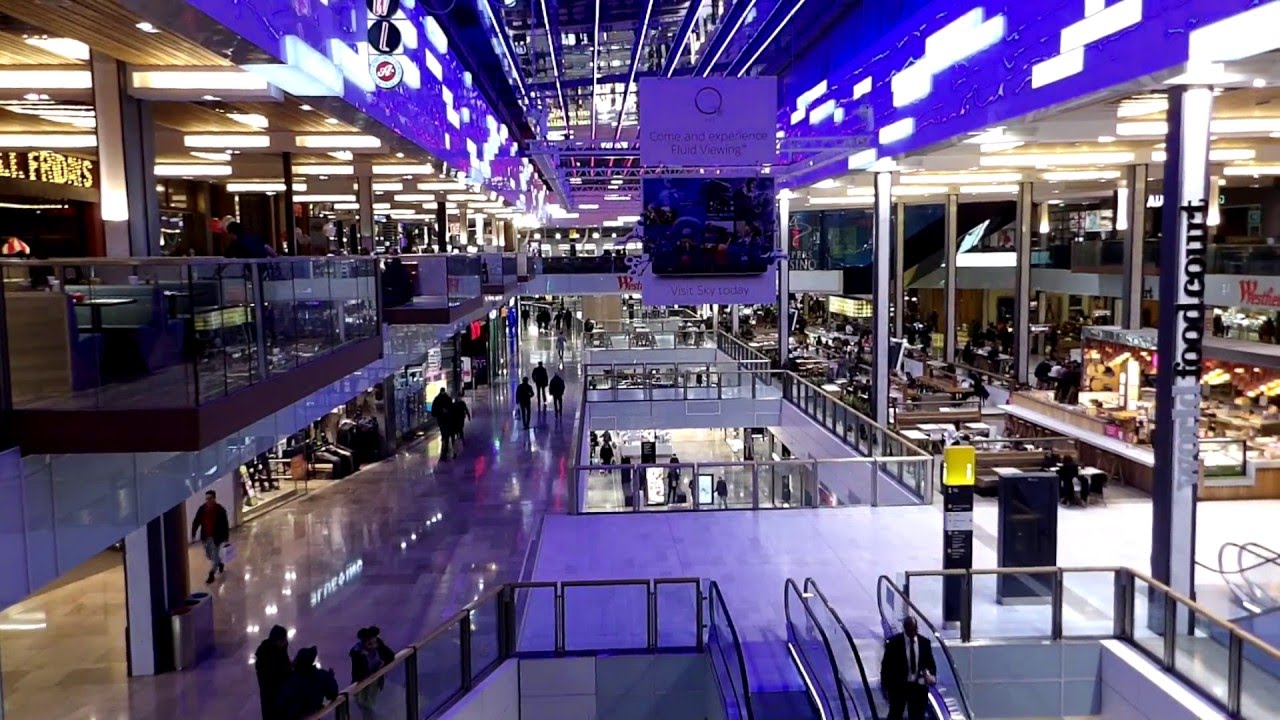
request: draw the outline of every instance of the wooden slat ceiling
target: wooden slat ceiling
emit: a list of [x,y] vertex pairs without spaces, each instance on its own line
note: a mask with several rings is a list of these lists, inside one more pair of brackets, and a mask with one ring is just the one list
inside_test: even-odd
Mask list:
[[35,65],[76,65],[82,63],[48,51],[27,43],[21,35],[7,32],[0,32],[0,66]]
[[97,50],[132,64],[158,66],[226,66],[231,64],[227,59],[173,33],[146,33],[135,26],[144,19],[127,10],[114,0],[0,0],[0,12],[31,24],[51,34],[81,40]]
[[84,133],[92,131],[79,128],[63,123],[54,122],[42,119],[36,116],[16,113],[5,110],[0,110],[0,132],[9,133],[29,132],[34,133]]
[[355,133],[360,132],[346,123],[333,124],[325,122],[326,115],[312,111],[302,111],[294,101],[288,100],[280,103],[177,103],[156,102],[153,107],[153,116],[158,124],[176,131],[192,133],[242,132],[253,132],[252,128],[228,117],[217,109],[222,109],[231,112],[260,114],[267,118],[269,131],[312,133],[328,133],[332,132]]

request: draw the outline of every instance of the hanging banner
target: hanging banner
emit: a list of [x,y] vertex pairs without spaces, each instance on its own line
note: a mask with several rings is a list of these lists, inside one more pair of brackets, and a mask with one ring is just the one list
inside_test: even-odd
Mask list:
[[648,77],[640,79],[638,91],[641,163],[646,166],[695,166],[699,167],[768,165],[777,162],[777,79],[773,77],[717,78],[675,78]]
[[637,230],[642,234],[644,255],[629,258],[631,285],[639,287],[644,305],[743,304],[768,304],[776,301],[776,274],[774,183],[771,178],[649,178],[642,185],[645,213]]

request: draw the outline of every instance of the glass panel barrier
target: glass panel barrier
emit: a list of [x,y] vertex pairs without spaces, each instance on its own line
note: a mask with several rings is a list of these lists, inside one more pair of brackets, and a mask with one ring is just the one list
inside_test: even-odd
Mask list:
[[417,646],[417,687],[419,716],[428,717],[440,710],[465,689],[466,678],[461,660],[462,623],[466,622],[465,617],[450,622]]
[[671,580],[657,579],[653,581],[654,605],[655,640],[658,648],[701,648],[702,606],[700,581],[679,579]]
[[648,581],[615,582],[604,581],[600,582],[562,582],[563,601],[557,620],[563,628],[563,649],[569,652],[640,649],[650,648],[649,630],[652,626],[650,619],[650,593]]
[[707,596],[709,609],[708,639],[713,667],[719,677],[727,683],[728,690],[723,693],[726,700],[735,706],[728,716],[750,720],[754,718],[747,678],[745,661],[736,629],[717,584],[713,581],[708,584]]
[[392,664],[360,683],[347,690],[348,705],[353,720],[360,718],[377,718],[377,720],[418,720],[410,715],[408,697],[410,681],[406,659],[412,651],[403,651]]
[[787,642],[798,658],[812,684],[812,690],[820,707],[819,717],[841,719],[850,717],[840,675],[840,668],[832,652],[832,644],[827,633],[818,620],[805,595],[793,580],[788,579],[784,585],[784,609],[787,626]]
[[831,656],[834,660],[842,695],[850,717],[868,720],[887,715],[888,709],[871,687],[866,667],[849,630],[813,579],[809,578],[804,581],[803,587],[807,604],[813,613],[813,617],[825,633],[830,645]]
[[1178,613],[1185,617],[1190,614],[1190,625],[1187,632],[1174,632],[1174,670],[1191,680],[1192,684],[1209,694],[1224,706],[1229,700],[1226,673],[1229,663],[1229,643],[1214,637],[1215,629],[1221,635],[1224,629],[1217,625],[1214,620],[1179,603]]

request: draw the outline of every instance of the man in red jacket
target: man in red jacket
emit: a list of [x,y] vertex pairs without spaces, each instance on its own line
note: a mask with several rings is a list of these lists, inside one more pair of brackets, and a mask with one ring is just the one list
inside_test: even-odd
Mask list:
[[215,572],[221,574],[226,570],[221,558],[221,546],[229,541],[229,523],[227,511],[216,500],[216,494],[212,489],[205,493],[205,503],[196,511],[192,526],[192,539],[197,537],[203,543],[206,556],[210,562],[210,568],[206,583],[211,584],[215,579]]

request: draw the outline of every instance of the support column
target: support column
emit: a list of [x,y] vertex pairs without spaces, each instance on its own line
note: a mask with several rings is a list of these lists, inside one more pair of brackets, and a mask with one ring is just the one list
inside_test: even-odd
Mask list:
[[475,243],[481,252],[486,251],[488,243],[485,242],[484,221],[484,212],[477,212],[472,216],[474,228]]
[[1125,232],[1124,281],[1122,286],[1121,311],[1116,320],[1121,327],[1128,329],[1141,328],[1141,312],[1144,284],[1143,267],[1143,252],[1146,233],[1146,207],[1148,166],[1144,165],[1127,166],[1123,185],[1116,190],[1116,222],[1125,222],[1127,226]]
[[188,568],[188,531],[185,504],[179,504],[125,537],[124,560],[126,602],[126,652],[129,676],[147,676],[176,670],[170,612],[190,594]]
[[889,363],[890,330],[889,307],[892,243],[893,211],[891,193],[893,178],[891,173],[882,172],[874,174],[874,205],[872,281],[872,378],[871,399],[873,418],[881,427],[888,427],[890,370]]
[[1030,311],[1031,291],[1030,287],[1032,222],[1034,217],[1033,182],[1019,183],[1015,220],[1016,225],[1015,242],[1016,266],[1014,292],[1014,377],[1016,382],[1025,383],[1030,376],[1030,335],[1031,315]]
[[958,194],[948,194],[945,205],[944,218],[944,255],[945,269],[944,292],[944,362],[956,362],[958,337],[957,318],[957,274],[956,269],[958,249]]
[[789,309],[789,262],[787,254],[788,248],[787,237],[789,224],[791,192],[785,191],[778,196],[778,220],[775,247],[778,251],[779,258],[776,262],[778,270],[778,331],[779,353],[778,360],[780,368],[785,368],[789,357],[789,338],[790,334]]
[[465,203],[459,203],[456,211],[459,217],[459,244],[464,250],[471,243],[471,232],[469,215]]
[[509,218],[504,224],[504,245],[507,252],[517,252],[520,250],[519,246],[515,221]]
[[739,325],[740,319],[739,306],[733,304],[730,308],[731,331],[734,337],[739,336]]
[[1200,413],[1202,344],[1206,331],[1204,296],[1207,238],[1209,124],[1214,100],[1211,87],[1175,87],[1169,91],[1168,126],[1163,188],[1164,199],[1161,247],[1160,300],[1154,447],[1152,547],[1152,576],[1187,597],[1195,598],[1194,572],[1197,487],[1200,473],[1198,427]]
[[437,229],[437,251],[441,253],[447,253],[449,248],[448,243],[448,219],[446,202],[443,200],[439,200],[436,205],[435,214]]
[[297,224],[294,212],[294,178],[292,158],[292,152],[283,152],[282,157],[282,165],[284,184],[283,202],[285,215],[283,225],[285,233],[287,255],[298,255],[299,251],[296,230]]
[[106,255],[112,257],[142,257],[159,254],[159,213],[155,174],[155,134],[150,103],[129,97],[124,77],[125,65],[105,55],[93,53],[91,63],[94,105],[96,110],[97,160],[99,179],[100,211],[103,222]]
[[894,336],[898,338],[904,338],[904,332],[906,301],[905,270],[905,203],[897,203],[894,207],[895,215],[892,271]]
[[376,232],[373,207],[374,199],[372,167],[370,163],[360,163],[355,166],[357,186],[358,223],[361,253],[371,253],[376,245]]

